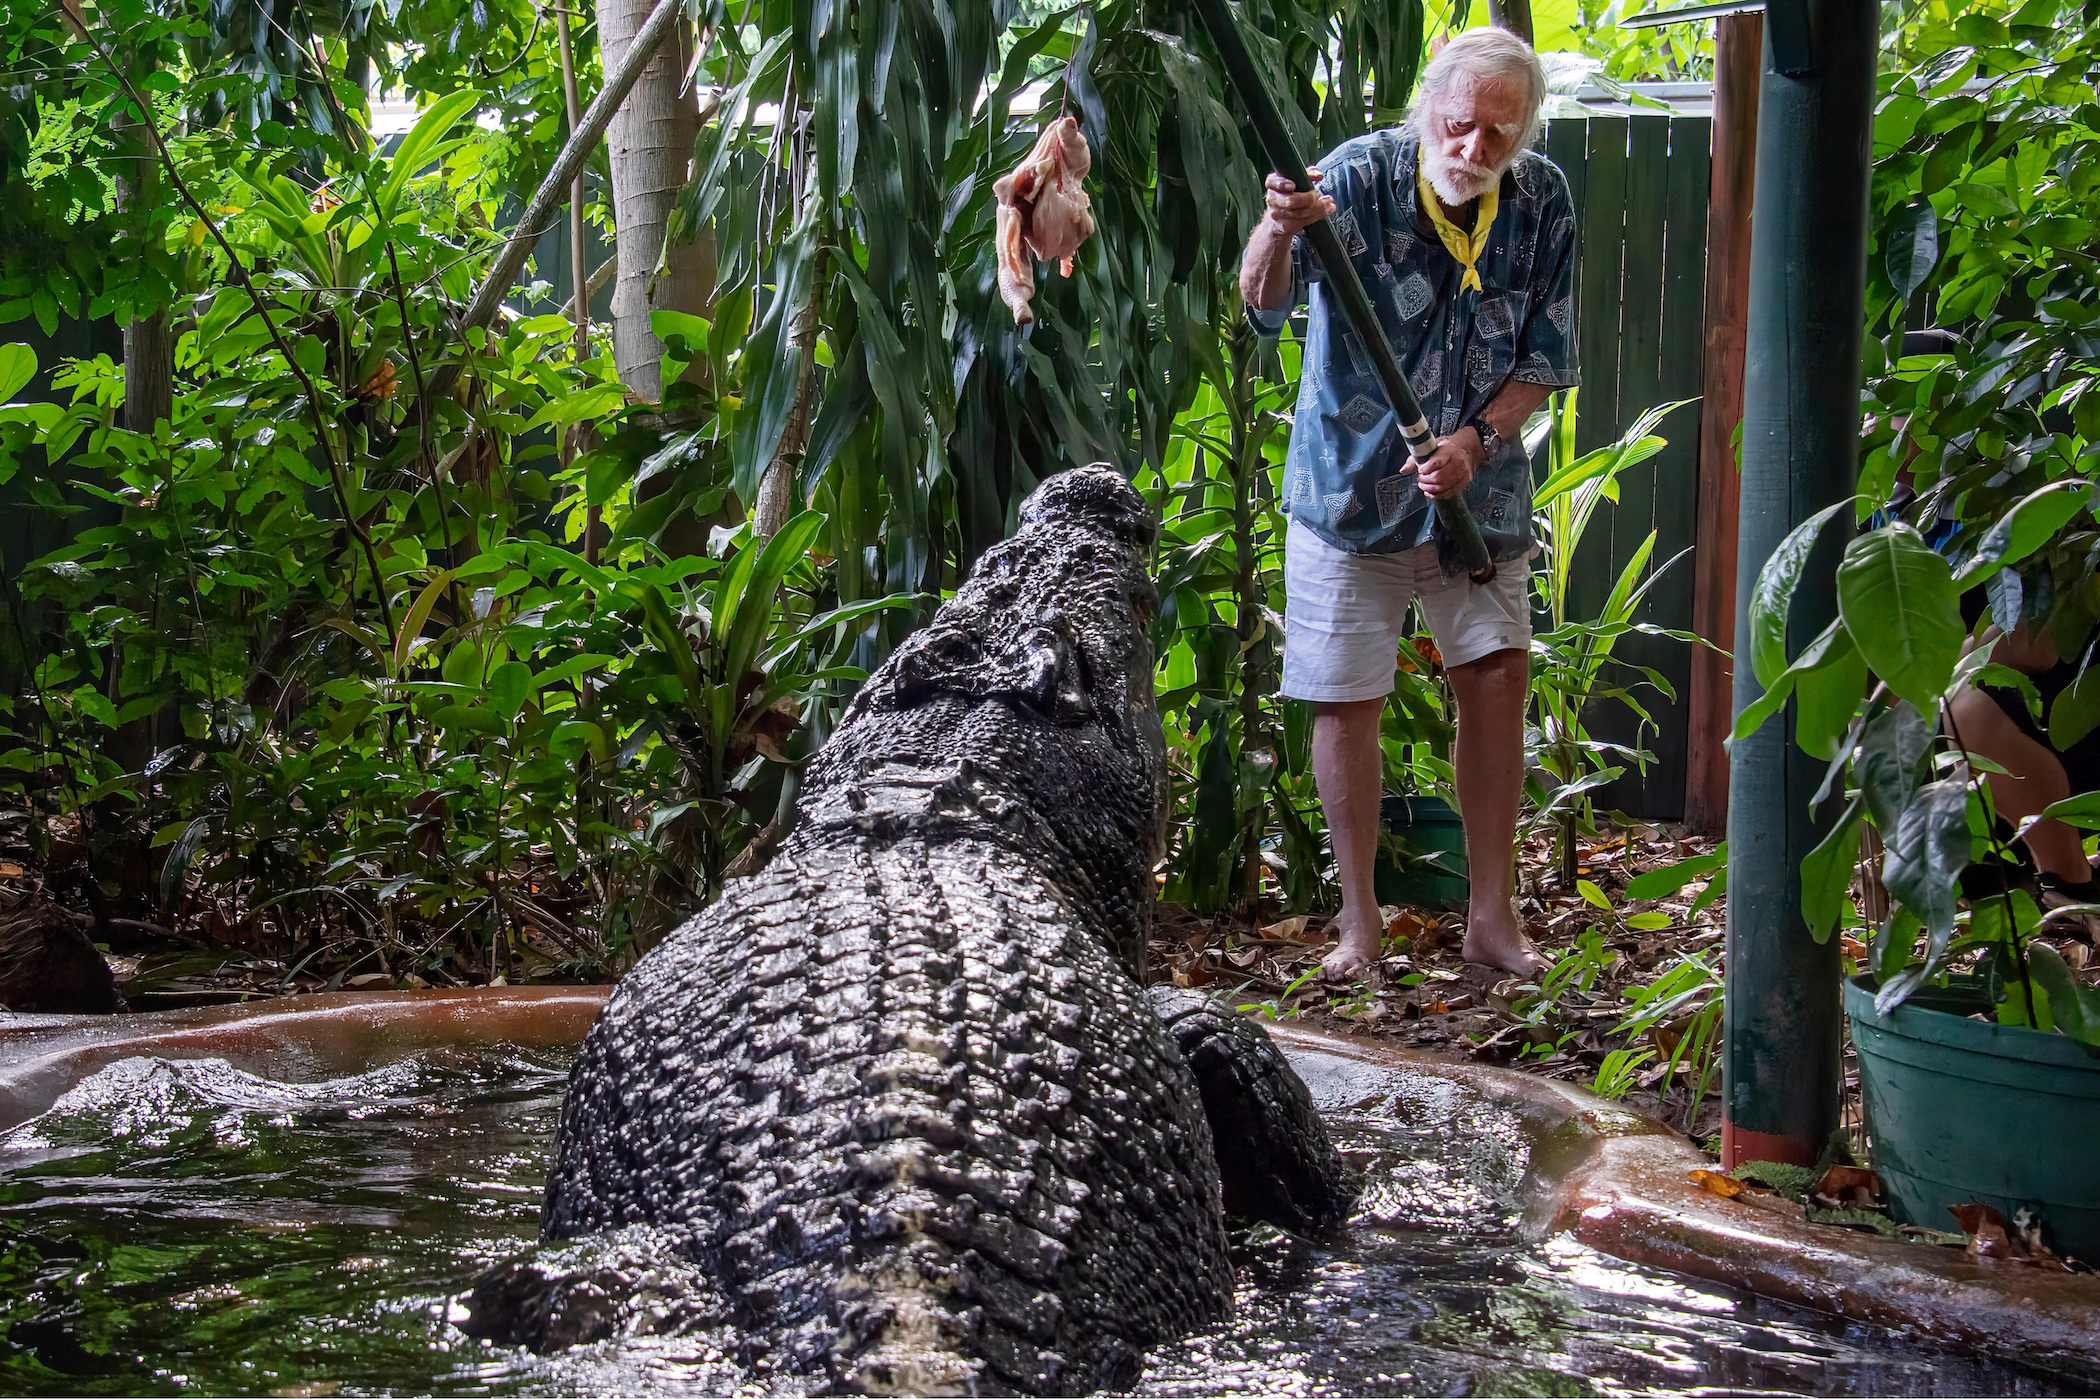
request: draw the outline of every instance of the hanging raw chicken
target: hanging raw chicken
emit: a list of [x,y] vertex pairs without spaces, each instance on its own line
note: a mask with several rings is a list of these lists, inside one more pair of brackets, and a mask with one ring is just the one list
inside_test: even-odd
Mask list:
[[1077,248],[1094,230],[1089,198],[1081,184],[1090,167],[1090,151],[1076,119],[1068,116],[1050,123],[1019,167],[996,182],[997,216],[996,231],[999,291],[1020,327],[1036,319],[1029,302],[1035,290],[1033,259],[1059,260],[1063,274],[1069,277]]

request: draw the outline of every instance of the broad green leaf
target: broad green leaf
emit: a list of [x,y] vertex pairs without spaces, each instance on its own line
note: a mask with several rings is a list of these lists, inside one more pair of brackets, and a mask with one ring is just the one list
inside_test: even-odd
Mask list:
[[923,599],[922,594],[894,593],[881,598],[845,605],[820,615],[774,646],[762,668],[770,670],[773,663],[796,645],[837,625],[849,623],[881,611],[910,609]]
[[443,138],[455,124],[479,107],[483,95],[474,89],[462,89],[439,98],[425,111],[402,140],[389,160],[387,176],[381,187],[379,199],[386,218],[392,220],[408,181],[439,155],[445,145]]
[[585,496],[587,504],[602,505],[612,500],[627,483],[635,463],[625,453],[595,452],[590,454],[585,473]]
[[638,589],[644,627],[658,647],[670,661],[680,681],[688,704],[698,704],[703,692],[704,681],[694,657],[691,642],[667,603],[660,589],[650,584],[641,584]]
[[682,339],[691,359],[696,360],[710,352],[712,325],[708,320],[692,314],[669,309],[657,309],[650,312],[651,330],[658,338],[667,342],[674,337]]
[[33,379],[38,366],[38,359],[32,347],[22,342],[0,344],[0,402],[9,401]]
[[1801,675],[1795,683],[1795,737],[1802,750],[1826,762],[1836,757],[1866,691],[1867,667],[1848,631],[1841,628],[1819,665]]
[[[1883,883],[1925,926],[1935,949],[1943,948],[1952,933],[1959,875],[1968,862],[1970,837],[1967,821],[1968,786],[1965,772],[1921,786],[1898,818],[1893,832],[1886,834]],[[1926,966],[1936,960],[1936,950],[1927,957]]]
[[165,910],[176,908],[178,895],[182,890],[199,845],[208,833],[210,819],[201,816],[190,821],[173,843],[164,861],[159,880],[161,907]]
[[1644,412],[1614,444],[1592,450],[1551,473],[1534,493],[1534,508],[1543,508],[1556,498],[1592,480],[1610,477],[1650,457],[1667,445],[1666,439],[1654,434],[1654,430],[1669,413],[1695,400],[1681,400],[1654,406]]
[[807,441],[801,471],[800,488],[804,499],[810,498],[824,472],[865,417],[874,397],[857,336],[848,343],[827,383]]
[[488,684],[489,695],[499,714],[507,721],[517,717],[534,686],[533,676],[529,667],[521,661],[512,660],[504,663],[491,674]]
[[1687,858],[1665,866],[1643,872],[1629,881],[1626,891],[1627,897],[1634,900],[1650,900],[1673,894],[1695,880],[1725,865],[1726,851],[1724,842],[1711,853]]
[[1841,621],[1834,621],[1807,646],[1791,665],[1785,667],[1767,687],[1764,693],[1738,716],[1729,740],[1732,745],[1755,733],[1790,697],[1801,678],[1825,664],[1834,649],[1851,644]]
[[604,729],[595,722],[571,720],[560,724],[551,735],[549,742],[550,752],[568,762],[575,762],[587,750],[595,762],[604,762],[610,752]]
[[1920,712],[1905,701],[1898,701],[1863,725],[1855,771],[1866,809],[1884,835],[1894,830],[1918,788],[1920,764],[1932,743],[1932,730]]
[[1750,602],[1749,618],[1752,635],[1753,674],[1768,690],[1778,676],[1787,669],[1786,646],[1787,623],[1793,595],[1810,554],[1823,526],[1852,503],[1847,499],[1821,510],[1791,531],[1762,567]]
[[484,658],[481,646],[470,640],[457,642],[447,653],[440,666],[440,673],[445,681],[457,685],[480,687]]
[[1934,708],[1947,686],[1959,658],[1966,631],[1960,619],[1959,594],[1946,561],[1910,526],[1898,521],[1857,538],[1849,544],[1836,576],[1840,614],[1871,669],[1897,694],[1926,711]]
[[2046,944],[2034,941],[2028,945],[2026,952],[2030,978],[2048,998],[2048,1006],[2058,1031],[2089,1045],[2100,1045],[2100,989],[2084,987],[2060,954]]
[[1804,859],[1801,868],[1802,918],[1817,943],[1827,941],[1847,900],[1858,854],[1859,831],[1862,824],[1858,802],[1846,809],[1834,828]]
[[1922,199],[1895,212],[1885,229],[1885,265],[1889,279],[1900,300],[1907,301],[1927,280],[1938,260],[1939,244],[1936,212],[1930,201]]
[[1633,914],[1625,919],[1626,925],[1630,928],[1643,931],[1652,931],[1670,927],[1674,921],[1668,914],[1658,911],[1652,911]]
[[2010,633],[2016,629],[2022,619],[2024,599],[2024,586],[2020,573],[2014,568],[1999,568],[1991,574],[1985,585],[1993,623],[2003,633]]
[[721,592],[715,621],[723,658],[720,672],[723,682],[715,691],[713,716],[718,734],[727,735],[735,718],[734,706],[742,675],[751,669],[773,621],[780,586],[790,570],[806,555],[823,524],[823,514],[806,510],[789,520],[760,550],[753,543],[740,552],[730,574],[739,581]]
[[2035,820],[2053,820],[2091,830],[2100,830],[2100,791],[2075,794],[2046,808]]
[[[2023,498],[1985,533],[1971,562],[1965,566],[1957,582],[1964,590],[2023,560],[2045,545],[2086,505],[2089,498],[2088,482],[2069,478],[2046,485]],[[2014,592],[2009,609],[2017,615],[2020,594]],[[2000,605],[1995,592],[1993,596],[1994,621]],[[2000,620],[2001,630],[2012,630]]]
[[1577,879],[1577,890],[1586,902],[1597,908],[1609,910],[1611,906],[1608,898],[1594,882],[1582,879]]
[[393,675],[399,677],[416,642],[440,595],[458,576],[458,570],[447,570],[431,580],[412,604],[397,633],[391,667]]
[[737,415],[731,443],[734,488],[743,500],[756,500],[761,479],[773,460],[800,393],[803,350],[795,343],[794,330],[804,307],[817,292],[809,286],[815,255],[815,229],[807,226],[792,236],[772,261],[772,274],[778,281],[765,318],[746,343],[741,363],[744,371],[743,408]]
[[724,94],[718,109],[720,117],[701,134],[693,152],[692,177],[679,193],[675,208],[678,226],[673,232],[688,235],[704,227],[720,207],[727,193],[727,169],[739,134],[754,120],[760,103],[752,98],[753,86],[772,68],[784,45],[792,39],[794,31],[784,28],[775,32],[751,59],[737,85]]
[[2060,752],[2067,750],[2100,726],[2100,667],[2089,665],[2079,673],[2070,686],[2060,692],[2049,708],[2048,733],[2051,744]]

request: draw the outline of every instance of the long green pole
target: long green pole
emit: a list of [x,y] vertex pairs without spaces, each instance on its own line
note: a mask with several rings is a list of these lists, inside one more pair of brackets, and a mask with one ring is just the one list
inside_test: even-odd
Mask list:
[[[1768,4],[1754,184],[1740,485],[1734,704],[1737,715],[1761,693],[1750,662],[1748,607],[1759,572],[1779,542],[1804,518],[1853,494],[1856,482],[1878,7],[1859,0],[1773,0]],[[1794,706],[1789,702],[1784,725],[1769,723],[1731,753],[1723,1145],[1724,1166],[1756,1159],[1812,1165],[1839,1121],[1842,1063],[1839,947],[1812,939],[1800,914],[1800,864],[1826,833],[1836,802],[1819,821],[1808,808],[1825,766],[1794,742]],[[1795,593],[1790,634],[1813,636],[1836,615],[1835,569],[1844,543],[1840,531],[1827,531]],[[1774,32],[1812,37],[1812,44],[1774,43]]]
[[[1411,455],[1418,463],[1435,454],[1436,440],[1396,358],[1363,285],[1330,223],[1323,219],[1305,227],[1302,234],[1324,268],[1326,288],[1335,295],[1348,322],[1371,355]],[[1269,165],[1301,191],[1313,190],[1315,184],[1295,149],[1273,101],[1240,36],[1224,0],[1190,0],[1208,30],[1231,83],[1239,95]],[[1496,570],[1476,519],[1462,497],[1433,500],[1438,523],[1452,542],[1458,558],[1476,583],[1492,580]]]

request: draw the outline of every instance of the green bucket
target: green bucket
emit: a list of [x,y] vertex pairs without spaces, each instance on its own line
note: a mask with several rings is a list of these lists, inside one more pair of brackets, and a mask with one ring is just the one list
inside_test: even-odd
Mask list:
[[1469,895],[1461,818],[1447,802],[1433,796],[1409,794],[1385,797],[1381,804],[1381,821],[1390,838],[1381,841],[1374,876],[1374,891],[1380,903],[1438,910],[1463,908]]
[[1948,1207],[1971,1202],[1990,1204],[2012,1221],[2022,1209],[2032,1209],[2045,1223],[2045,1239],[2057,1252],[2100,1261],[2100,1053],[2064,1035],[1967,1018],[1989,1006],[1979,990],[1924,987],[1888,1017],[1875,1013],[1875,981],[1864,974],[1847,981],[1845,994],[1874,1166],[1888,1190],[1894,1219],[1933,1228],[1954,1229]]

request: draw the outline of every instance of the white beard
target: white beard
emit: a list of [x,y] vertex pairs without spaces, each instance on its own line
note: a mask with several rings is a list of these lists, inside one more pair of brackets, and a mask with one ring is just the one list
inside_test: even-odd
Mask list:
[[1485,194],[1499,182],[1503,169],[1484,166],[1425,150],[1423,154],[1426,175],[1432,187],[1443,202],[1454,207],[1463,205]]

